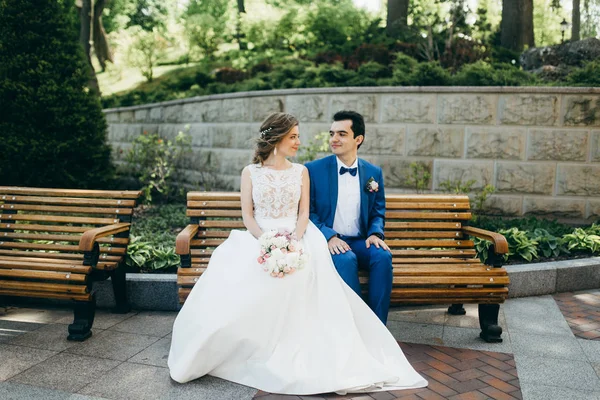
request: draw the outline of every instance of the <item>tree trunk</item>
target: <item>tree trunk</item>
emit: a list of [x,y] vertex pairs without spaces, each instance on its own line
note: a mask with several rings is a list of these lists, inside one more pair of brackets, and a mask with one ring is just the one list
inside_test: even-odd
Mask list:
[[94,7],[93,34],[93,38],[94,50],[99,63],[103,71],[105,71],[107,61],[114,62],[113,55],[109,47],[108,42],[102,21],[103,10],[110,0],[96,0]]
[[502,3],[501,37],[501,46],[512,50],[519,51],[523,50],[523,45],[521,31],[521,14],[522,16],[521,0],[503,0]]
[[533,0],[503,0],[502,5],[501,38],[501,46],[516,51],[522,51],[525,45],[529,47],[535,47],[533,24]]
[[580,0],[573,0],[572,20],[571,22],[572,26],[571,33],[571,40],[572,42],[580,40],[580,29],[581,25],[580,12]]
[[90,77],[89,75],[88,87],[92,90],[100,94],[99,86],[91,60],[90,52],[91,48],[90,44],[91,28],[91,13],[92,9],[91,4],[91,0],[81,0],[81,8],[79,8],[79,4],[76,3],[80,20],[80,41],[83,47],[86,59],[88,63],[90,71],[89,70]]
[[244,39],[245,39],[245,35],[241,30],[241,17],[243,13],[246,13],[245,7],[244,0],[237,0],[238,13],[237,17],[236,30],[236,37],[238,44],[240,50],[247,50],[247,44]]
[[409,0],[388,0],[387,13],[387,21],[386,30],[388,35],[392,37],[398,37],[401,32],[407,25],[407,21],[409,4]]
[[533,0],[523,0],[523,11],[521,15],[522,19],[522,40],[523,44],[531,48],[535,47],[534,33],[533,16]]

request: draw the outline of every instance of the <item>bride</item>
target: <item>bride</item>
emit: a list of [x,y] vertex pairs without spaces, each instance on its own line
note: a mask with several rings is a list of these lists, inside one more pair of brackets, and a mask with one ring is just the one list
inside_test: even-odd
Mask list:
[[[206,271],[195,285],[174,323],[168,363],[172,379],[183,384],[207,374],[272,393],[302,395],[335,392],[341,393],[422,388],[428,383],[411,367],[394,338],[371,310],[340,277],[335,269],[324,236],[309,219],[310,182],[307,169],[302,165],[289,162],[287,158],[295,155],[300,145],[298,120],[290,114],[274,113],[263,121],[253,163],[243,169],[241,180],[242,215],[247,231],[233,230],[228,239],[215,250]],[[309,259],[305,267],[281,279],[275,278],[263,270],[257,259],[261,251],[258,239],[265,231],[283,228],[295,233]]]

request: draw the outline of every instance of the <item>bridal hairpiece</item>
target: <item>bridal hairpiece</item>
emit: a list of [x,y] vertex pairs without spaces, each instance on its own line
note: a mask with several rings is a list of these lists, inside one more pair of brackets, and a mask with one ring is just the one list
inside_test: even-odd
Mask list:
[[272,129],[272,127],[270,127],[264,130],[260,131],[260,137],[264,139],[265,135],[271,131]]

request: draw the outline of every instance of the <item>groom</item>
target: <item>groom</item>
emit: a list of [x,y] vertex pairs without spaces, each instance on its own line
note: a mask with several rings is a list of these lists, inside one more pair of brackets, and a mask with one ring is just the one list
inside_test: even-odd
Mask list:
[[365,124],[362,115],[353,111],[339,111],[333,117],[329,142],[333,155],[306,164],[310,177],[310,219],[324,234],[336,268],[343,280],[360,296],[361,292],[358,276],[358,268],[367,270],[369,274],[369,282],[367,302],[369,306],[384,324],[387,320],[392,284],[392,255],[384,240],[385,201],[382,169],[356,157],[365,137]]

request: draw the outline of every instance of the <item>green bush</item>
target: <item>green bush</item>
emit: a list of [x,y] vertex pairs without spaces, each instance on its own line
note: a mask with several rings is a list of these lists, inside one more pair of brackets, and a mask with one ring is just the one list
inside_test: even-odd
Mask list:
[[529,85],[533,83],[535,79],[531,74],[520,70],[509,64],[497,64],[493,66],[483,61],[478,61],[472,64],[465,64],[453,78],[453,84],[460,86],[516,86]]
[[110,163],[110,149],[106,142],[106,131],[107,127],[97,94],[87,87],[90,72],[78,39],[78,33],[73,2],[63,1],[35,2],[23,0],[6,0],[0,2],[0,103],[2,107],[0,122],[2,164],[0,168],[0,183],[10,185],[76,188],[106,188],[112,183],[113,169]]
[[419,86],[443,86],[448,85],[451,81],[451,77],[448,71],[442,67],[438,62],[426,62],[424,63],[419,63],[410,74],[408,80],[408,85]]
[[396,58],[392,65],[393,71],[393,75],[394,83],[398,85],[410,85],[410,79],[409,77],[412,71],[416,68],[418,64],[417,60],[409,56],[402,53],[397,53]]
[[600,87],[600,60],[596,60],[586,63],[583,68],[578,68],[574,70],[567,76],[567,80],[571,85],[576,86],[581,86]]

